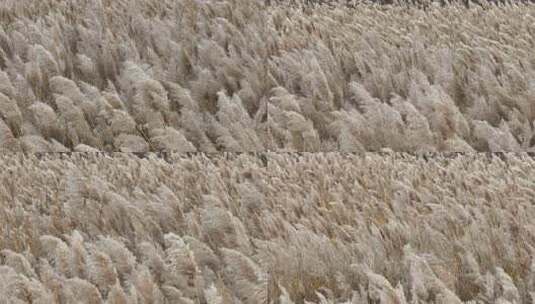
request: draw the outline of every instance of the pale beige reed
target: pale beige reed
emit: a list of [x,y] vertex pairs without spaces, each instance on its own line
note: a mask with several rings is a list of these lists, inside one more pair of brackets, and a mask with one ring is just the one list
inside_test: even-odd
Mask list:
[[295,303],[346,304],[369,303],[532,303],[535,295],[535,264],[533,259],[535,244],[535,161],[526,154],[506,155],[502,159],[482,154],[449,158],[437,156],[427,159],[407,155],[297,154],[269,154],[263,156],[245,154],[170,156],[166,160],[150,156],[144,159],[122,154],[100,156],[79,153],[71,156],[0,157],[0,249],[0,303],[191,303],[222,304]]
[[285,1],[269,6],[262,1],[236,0],[215,1],[173,0],[97,0],[67,1],[8,0],[0,2],[0,151],[52,152],[65,151],[123,151],[127,152],[170,151],[182,152],[337,151],[351,152],[388,150],[399,151],[533,151],[535,147],[534,123],[535,119],[534,53],[535,5],[514,1],[502,6],[473,6],[468,10],[459,2],[444,7],[428,4],[425,10],[413,5],[396,4],[389,7],[361,2],[351,9],[344,5],[322,6],[295,5]]

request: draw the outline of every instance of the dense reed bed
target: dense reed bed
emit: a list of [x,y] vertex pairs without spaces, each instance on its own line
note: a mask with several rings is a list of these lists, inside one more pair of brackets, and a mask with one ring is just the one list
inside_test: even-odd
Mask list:
[[0,303],[7,303],[294,303],[533,303],[535,271],[532,255],[535,244],[534,160],[526,154],[437,156],[426,158],[397,154],[342,154],[338,153],[300,154],[194,154],[187,156],[172,153],[165,157],[76,153],[72,155],[0,157],[0,222],[2,226],[0,237]]
[[498,5],[472,5],[468,9],[462,0],[443,6],[423,0],[414,5],[398,1],[391,5],[329,1],[330,5],[305,5],[305,1],[260,1],[238,0],[213,1],[175,0],[97,0],[65,1],[7,0],[0,2],[0,150],[7,151],[45,152],[76,151],[119,151],[132,152],[165,151],[186,152],[341,151],[352,152],[389,150],[398,151],[533,151],[535,110],[533,37],[535,5],[514,1]]

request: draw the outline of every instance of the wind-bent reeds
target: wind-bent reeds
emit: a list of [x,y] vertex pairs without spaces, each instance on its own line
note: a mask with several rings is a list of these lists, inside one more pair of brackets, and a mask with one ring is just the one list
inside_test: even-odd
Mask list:
[[266,4],[262,1],[236,0],[215,1],[91,0],[71,2],[24,0],[8,0],[0,3],[0,150],[5,151],[116,151],[135,152],[158,151],[194,152],[325,151],[378,151],[386,149],[397,151],[533,151],[535,146],[534,69],[534,5],[514,1],[501,5],[472,5],[468,10],[461,0],[441,7],[430,2],[423,6],[397,2],[386,6],[362,2],[351,5],[297,5],[300,1]]
[[1,230],[0,239],[0,299],[6,303],[380,303],[531,303],[534,292],[533,250],[535,246],[534,161],[525,154],[507,154],[500,158],[483,154],[425,158],[396,154],[266,154],[267,164],[252,154],[194,155],[171,154],[164,159],[149,155],[144,160],[128,154],[102,155],[91,153],[0,158],[0,215]]

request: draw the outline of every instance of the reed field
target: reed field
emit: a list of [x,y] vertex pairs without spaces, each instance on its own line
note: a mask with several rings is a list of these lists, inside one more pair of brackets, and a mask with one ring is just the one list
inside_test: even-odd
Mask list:
[[285,153],[249,154],[169,154],[165,158],[150,154],[142,158],[122,153],[110,154],[73,153],[35,156],[0,157],[0,191],[0,303],[124,303],[287,304],[296,303],[345,304],[370,303],[532,303],[535,292],[535,169],[535,159],[527,154],[479,154],[425,158],[402,154]]
[[49,152],[75,151],[140,152],[157,151],[192,152],[302,152],[335,151],[354,152],[390,150],[400,152],[534,152],[535,91],[534,64],[535,4],[514,1],[498,4],[467,5],[462,1],[441,5],[437,2],[379,4],[350,2],[323,4],[294,1],[204,0],[88,0],[70,1],[5,0],[0,3],[0,146],[2,151]]
[[301,0],[0,0],[0,304],[462,304],[535,304],[535,4],[519,0],[491,2],[413,0],[372,2]]

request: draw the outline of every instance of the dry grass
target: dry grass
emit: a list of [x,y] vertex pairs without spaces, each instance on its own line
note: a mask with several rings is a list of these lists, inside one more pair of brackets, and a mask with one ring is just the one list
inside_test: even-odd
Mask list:
[[[68,1],[0,0],[0,304],[159,303],[213,304],[498,303],[535,303],[535,183],[535,161],[526,154],[437,156],[425,158],[389,152],[500,151],[535,151],[535,108],[534,5],[512,2],[502,6],[424,5],[425,9],[400,3],[385,7],[363,2],[353,5],[305,6],[294,0],[290,3],[241,0],[92,0]],[[145,154],[143,159],[125,153],[99,154],[94,151],[121,152],[173,151],[178,154]],[[322,151],[356,152],[379,151],[384,154],[307,153]],[[89,152],[66,154],[33,154],[64,151]]]
[[149,151],[202,152],[231,151],[243,152],[267,150],[267,101],[265,94],[271,84],[265,81],[268,67],[258,59],[267,55],[256,29],[262,28],[263,15],[260,4],[248,1],[214,2],[165,0],[105,1],[8,0],[0,2],[0,147],[1,151],[52,152],[75,151],[104,151],[145,152]]
[[460,2],[442,7],[427,2],[427,9],[418,9],[412,5],[383,6],[359,4],[352,10],[338,4],[331,8],[320,6],[300,10],[281,5],[269,11],[269,30],[276,33],[278,51],[270,63],[270,70],[278,84],[269,103],[269,128],[278,151],[379,151],[383,149],[398,151],[531,151],[535,148],[534,123],[535,119],[534,92],[535,58],[532,51],[535,45],[534,34],[535,5],[514,1],[506,5],[496,6],[492,5],[472,6],[468,9]]
[[480,303],[532,303],[534,287],[533,249],[535,245],[535,211],[533,207],[535,162],[525,154],[506,154],[503,159],[483,154],[452,157],[435,156],[428,159],[401,154],[281,154],[167,155],[166,160],[149,155],[144,160],[127,154],[104,155],[78,153],[71,155],[0,157],[0,211],[1,235],[0,298],[3,303],[209,303],[460,303],[465,300]]
[[8,0],[0,2],[0,148],[4,151],[105,151],[248,152],[271,151],[378,151],[385,149],[402,151],[533,151],[535,146],[534,67],[534,5],[516,1],[500,6],[472,6],[468,10],[461,2],[439,7],[423,0],[419,5],[397,4],[386,6],[355,2],[351,9],[344,4],[303,6],[300,1],[274,1],[269,7],[262,1],[236,0],[215,1],[173,0],[97,0],[67,1]]

